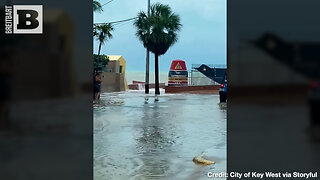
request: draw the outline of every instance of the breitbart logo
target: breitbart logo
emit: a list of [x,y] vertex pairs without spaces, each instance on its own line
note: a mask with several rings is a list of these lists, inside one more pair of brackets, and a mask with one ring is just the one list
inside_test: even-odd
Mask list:
[[43,20],[42,5],[15,5],[11,6],[7,5],[5,7],[5,33],[8,34],[42,34],[43,28]]

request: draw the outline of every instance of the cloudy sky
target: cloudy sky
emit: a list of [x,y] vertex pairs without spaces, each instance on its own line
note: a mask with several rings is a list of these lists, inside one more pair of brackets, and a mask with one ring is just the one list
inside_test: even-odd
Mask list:
[[[151,4],[157,2],[164,4],[168,4],[176,14],[180,15],[182,27],[179,33],[178,41],[168,50],[166,54],[159,57],[160,69],[161,72],[168,72],[172,60],[177,59],[181,59],[186,61],[187,67],[189,70],[192,64],[226,64],[226,0],[160,0],[162,1],[151,0]],[[107,42],[102,48],[102,53],[110,55],[121,55],[127,60],[127,71],[145,71],[145,59],[146,51],[142,44],[135,35],[136,30],[133,25],[133,21],[129,21],[114,26],[113,38]],[[147,0],[114,0],[103,7],[104,11],[100,13],[94,13],[94,20],[95,23],[116,21],[135,17],[139,11],[147,11]],[[151,53],[150,62],[150,70],[154,72],[154,57]],[[98,42],[94,40],[94,53],[97,53],[98,46]],[[100,0],[102,5],[110,0]]]

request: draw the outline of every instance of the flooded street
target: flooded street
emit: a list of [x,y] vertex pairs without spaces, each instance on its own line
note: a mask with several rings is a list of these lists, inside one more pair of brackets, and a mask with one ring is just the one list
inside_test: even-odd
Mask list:
[[[106,93],[101,95],[101,101],[94,105],[94,180],[117,179],[207,179],[207,172],[226,172],[226,104],[219,104],[219,95],[177,94],[166,94],[162,91],[159,97],[159,101],[155,101],[154,92],[151,91],[150,95],[146,96],[143,91],[129,91],[117,93]],[[191,160],[200,154],[205,153],[205,158],[216,162],[215,164],[207,166],[196,164]]]

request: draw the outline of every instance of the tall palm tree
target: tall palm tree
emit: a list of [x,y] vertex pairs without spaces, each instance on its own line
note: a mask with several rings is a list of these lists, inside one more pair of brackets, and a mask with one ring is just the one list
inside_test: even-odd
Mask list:
[[155,94],[160,94],[159,85],[159,68],[158,57],[166,53],[169,48],[177,41],[177,33],[180,29],[182,25],[180,23],[180,17],[171,11],[171,8],[167,5],[165,5],[158,3],[152,5],[150,11],[150,15],[142,11],[138,13],[138,17],[133,24],[136,26],[137,30],[136,34],[139,39],[143,44],[145,48],[154,53],[155,57]]
[[99,42],[98,57],[100,54],[101,48],[104,43],[109,39],[111,39],[113,37],[111,33],[112,30],[113,32],[113,28],[112,24],[108,23],[100,25],[94,25],[94,29],[93,34],[97,39]]
[[102,6],[100,2],[96,0],[93,0],[93,11],[96,12],[102,12],[103,10]]

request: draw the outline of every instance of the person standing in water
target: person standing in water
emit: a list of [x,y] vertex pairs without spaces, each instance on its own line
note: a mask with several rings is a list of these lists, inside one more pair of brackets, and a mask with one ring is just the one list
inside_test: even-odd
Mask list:
[[100,99],[101,84],[102,82],[101,73],[99,72],[95,74],[94,77],[94,100],[96,101]]

